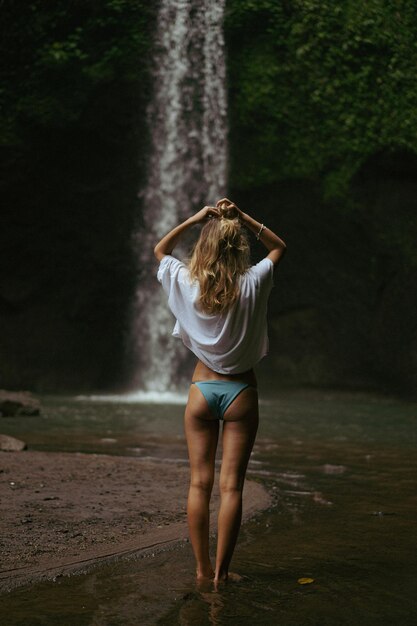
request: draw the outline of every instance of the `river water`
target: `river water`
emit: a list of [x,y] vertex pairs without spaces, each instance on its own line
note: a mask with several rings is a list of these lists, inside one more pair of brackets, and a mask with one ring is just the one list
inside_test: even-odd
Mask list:
[[[231,568],[244,577],[215,590],[211,585],[197,587],[194,581],[194,565],[190,545],[182,543],[175,548],[149,556],[99,567],[87,574],[63,578],[16,591],[0,598],[3,626],[72,626],[189,625],[256,624],[292,626],[386,625],[413,626],[417,623],[416,579],[417,575],[416,533],[417,503],[417,404],[368,393],[291,390],[261,402],[261,425],[249,469],[249,477],[262,482],[274,496],[274,506],[243,526]],[[35,418],[2,418],[2,432],[25,438],[31,449],[98,452],[165,459],[187,459],[182,430],[183,405],[130,402],[115,397],[106,399],[46,397],[43,416]],[[300,578],[313,580],[301,585]]]

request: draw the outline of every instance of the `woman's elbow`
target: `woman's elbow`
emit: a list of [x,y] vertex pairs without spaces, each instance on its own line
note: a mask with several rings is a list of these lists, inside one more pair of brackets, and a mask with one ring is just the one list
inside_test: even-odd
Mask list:
[[161,259],[164,255],[164,254],[161,250],[159,242],[154,248],[154,254],[157,260],[160,261]]
[[283,256],[285,253],[287,249],[287,246],[285,242],[280,238],[278,245],[275,248],[280,255],[281,256]]
[[267,255],[273,263],[275,265],[277,265],[282,259],[286,251],[287,247],[284,241],[280,240],[280,242],[277,246],[270,250],[269,254]]

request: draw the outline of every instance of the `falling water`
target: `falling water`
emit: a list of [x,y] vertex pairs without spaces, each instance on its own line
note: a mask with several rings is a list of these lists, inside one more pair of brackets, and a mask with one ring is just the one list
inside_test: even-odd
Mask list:
[[154,244],[174,226],[206,204],[212,204],[225,194],[227,170],[227,141],[224,44],[222,28],[225,0],[161,0],[157,25],[153,77],[153,96],[148,111],[148,122],[151,135],[151,146],[146,187],[140,193],[143,203],[143,226],[134,238],[140,276],[134,307],[133,340],[135,346],[137,370],[133,380],[136,386],[148,392],[159,392],[175,389],[188,356],[180,341],[171,337],[173,318],[167,308],[166,298],[155,279],[156,267],[153,251]]

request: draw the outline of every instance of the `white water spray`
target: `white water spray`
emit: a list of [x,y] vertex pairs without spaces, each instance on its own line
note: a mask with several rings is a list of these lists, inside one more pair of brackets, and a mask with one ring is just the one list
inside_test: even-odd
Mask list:
[[151,137],[151,144],[146,187],[140,194],[143,201],[143,227],[134,237],[140,275],[133,311],[133,337],[137,367],[133,382],[136,388],[151,392],[174,390],[180,380],[188,353],[180,341],[171,337],[173,319],[168,309],[165,297],[155,275],[157,266],[153,254],[153,247],[159,239],[178,223],[206,204],[212,204],[226,193],[227,167],[227,137],[224,42],[222,27],[225,0],[162,0],[159,11],[156,38],[153,77],[153,95],[147,114]]

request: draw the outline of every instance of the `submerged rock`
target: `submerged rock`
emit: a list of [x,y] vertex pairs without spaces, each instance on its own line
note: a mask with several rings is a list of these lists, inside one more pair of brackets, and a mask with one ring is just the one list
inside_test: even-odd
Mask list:
[[27,449],[27,444],[23,441],[7,435],[0,434],[0,451],[9,451],[11,452],[16,451],[21,451]]
[[26,415],[31,416],[40,414],[40,402],[30,392],[26,391],[12,392],[4,390],[0,390],[0,416],[13,416]]

